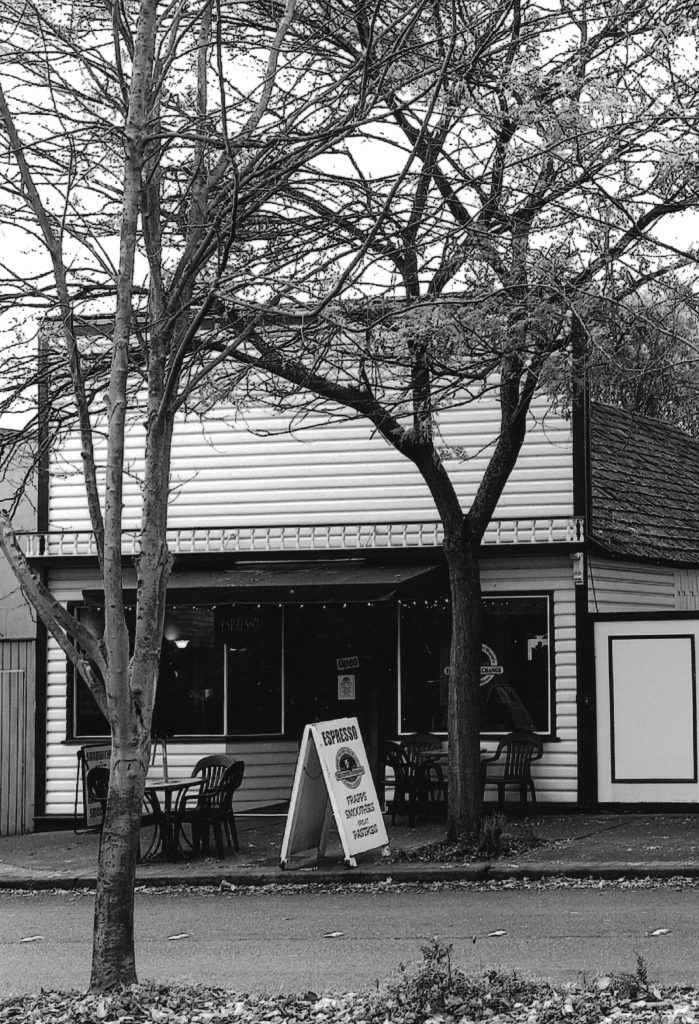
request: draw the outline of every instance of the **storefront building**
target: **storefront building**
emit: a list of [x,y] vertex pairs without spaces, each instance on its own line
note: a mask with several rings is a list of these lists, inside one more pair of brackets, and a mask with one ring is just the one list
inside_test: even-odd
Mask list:
[[[356,714],[375,770],[384,739],[414,731],[445,733],[450,622],[448,585],[434,507],[417,471],[359,421],[307,425],[298,436],[284,423],[248,413],[245,424],[219,409],[214,416],[180,423],[175,438],[169,541],[174,557],[153,729],[167,739],[170,770],[186,774],[205,753],[229,752],[246,761],[246,779],[237,799],[240,809],[278,808],[289,798],[299,741],[305,723]],[[534,766],[539,803],[570,807],[604,803],[604,722],[595,680],[594,617],[608,611],[627,613],[641,604],[651,613],[681,609],[680,580],[688,593],[699,591],[690,553],[683,566],[619,549],[598,514],[596,538],[590,479],[605,480],[607,453],[593,462],[593,441],[603,451],[612,420],[593,416],[575,426],[541,406],[534,409],[523,451],[481,548],[484,613],[480,716],[485,747],[513,728],[533,728],[544,740],[544,758]],[[37,654],[37,828],[74,820],[77,748],[105,736],[105,725],[88,691],[73,675],[60,649],[48,638]],[[58,599],[98,631],[103,604],[79,470],[79,448],[67,445],[52,464],[43,531],[28,541],[28,553]],[[466,508],[478,481],[489,442],[497,432],[497,406],[451,412],[441,424],[445,445],[455,447],[449,470]],[[128,567],[138,521],[138,437],[135,442],[126,496],[124,559]],[[597,512],[611,501],[603,486]],[[126,575],[127,607],[135,583]]]

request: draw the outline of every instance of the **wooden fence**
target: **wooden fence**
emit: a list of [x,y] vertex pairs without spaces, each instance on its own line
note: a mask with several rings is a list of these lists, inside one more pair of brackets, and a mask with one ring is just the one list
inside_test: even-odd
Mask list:
[[32,830],[34,783],[34,721],[35,699],[35,647],[33,641],[17,640],[1,640],[0,645],[0,835],[16,835]]

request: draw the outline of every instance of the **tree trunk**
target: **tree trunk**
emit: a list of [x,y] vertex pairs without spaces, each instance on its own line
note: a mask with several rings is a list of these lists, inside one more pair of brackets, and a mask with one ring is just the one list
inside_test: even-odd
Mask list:
[[475,834],[481,829],[482,791],[480,770],[480,719],[481,607],[481,594],[478,542],[470,540],[463,528],[444,541],[444,547],[450,579],[452,620],[449,678],[448,730],[450,754],[447,838],[454,839],[464,834]]
[[109,794],[99,859],[94,921],[92,971],[90,985],[90,991],[104,991],[118,985],[136,983],[134,936],[134,892],[136,865],[143,798],[149,751],[147,734],[132,736],[125,740],[113,734]]

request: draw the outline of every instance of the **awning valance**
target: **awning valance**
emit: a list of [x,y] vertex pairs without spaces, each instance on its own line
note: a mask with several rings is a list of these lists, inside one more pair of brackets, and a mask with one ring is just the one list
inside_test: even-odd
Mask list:
[[[401,597],[428,596],[443,592],[446,582],[443,568],[435,563],[418,563],[390,562],[379,564],[359,559],[344,559],[335,561],[256,562],[238,563],[230,569],[206,570],[176,570],[171,574],[168,590],[168,604],[190,603],[194,600],[204,603],[280,603],[289,604],[387,601]],[[104,603],[103,590],[84,590],[86,602],[99,605]],[[135,575],[132,571],[125,575],[125,588],[135,596]]]

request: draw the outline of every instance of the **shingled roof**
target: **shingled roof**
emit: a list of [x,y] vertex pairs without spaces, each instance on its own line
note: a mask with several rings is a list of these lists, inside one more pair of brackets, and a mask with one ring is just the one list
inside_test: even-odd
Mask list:
[[592,402],[590,409],[590,465],[592,500],[591,539],[611,554],[675,564],[699,564],[699,442],[675,426]]

